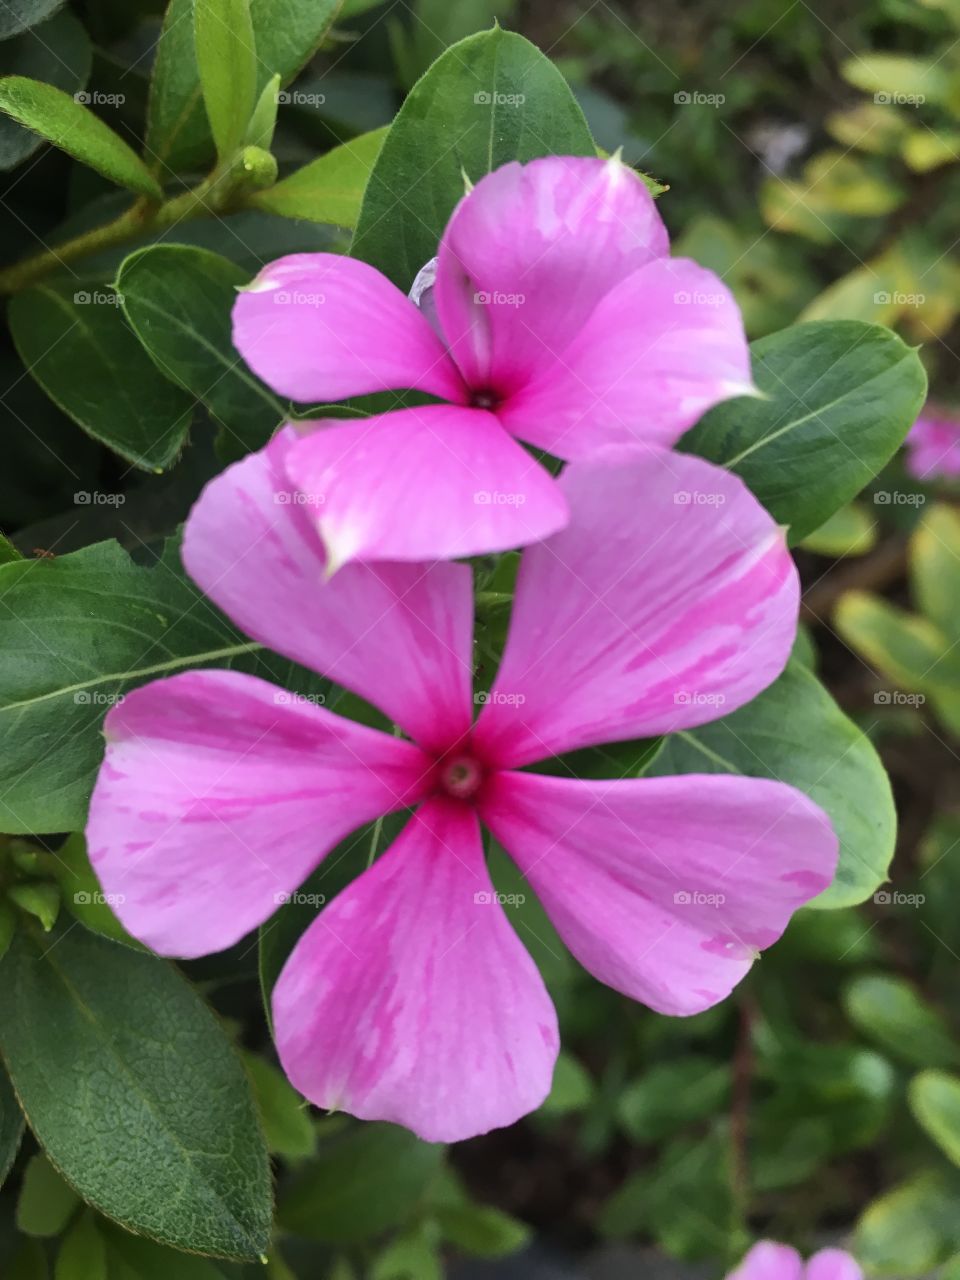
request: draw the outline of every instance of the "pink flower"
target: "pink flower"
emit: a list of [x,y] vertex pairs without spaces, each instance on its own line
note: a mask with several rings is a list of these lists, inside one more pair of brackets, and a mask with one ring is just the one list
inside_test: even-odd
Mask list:
[[726,1280],[863,1280],[863,1271],[849,1253],[836,1249],[825,1249],[812,1256],[805,1266],[799,1253],[787,1246],[765,1241],[754,1246],[737,1269],[728,1276]]
[[355,422],[324,419],[289,451],[285,474],[289,485],[310,495],[331,571],[350,560],[431,560],[492,552],[535,542],[563,527],[569,515],[561,489],[517,439],[564,460],[584,458],[606,444],[640,440],[669,446],[711,406],[730,396],[753,393],[747,344],[737,304],[719,278],[690,261],[668,259],[668,235],[648,190],[619,160],[556,157],[506,165],[485,177],[459,202],[442,237],[428,306],[423,311],[382,274],[361,261],[333,254],[295,254],[268,265],[239,298],[234,309],[234,343],[251,368],[277,392],[303,404],[316,404],[384,390],[416,389],[446,403],[400,409]]
[[960,476],[960,420],[928,403],[906,438],[905,445],[907,452],[906,462],[908,471],[918,480],[930,482],[939,478],[955,478]]
[[571,513],[568,527],[523,553],[505,656],[487,695],[472,695],[472,570],[456,562],[351,564],[324,587],[324,555],[305,506],[281,502],[297,433],[289,429],[214,480],[187,526],[183,560],[206,594],[255,639],[377,705],[408,737],[397,738],[334,714],[249,675],[215,669],[185,673],[137,688],[106,717],[107,752],[92,798],[88,834],[91,861],[128,931],[162,954],[189,958],[228,947],[268,918],[344,836],[384,813],[417,806],[397,841],[319,914],[294,949],[273,992],[274,1029],[283,1066],[297,1089],[318,1105],[406,1125],[427,1140],[457,1140],[511,1123],[540,1104],[549,1089],[558,1043],[556,1016],[541,978],[498,901],[484,861],[481,821],[514,858],[573,954],[600,981],[664,1014],[691,1015],[723,999],[785,927],[793,911],[828,886],[838,846],[826,816],[800,792],[776,781],[721,775],[591,781],[525,772],[523,766],[577,748],[691,728],[747,703],[782,671],[795,633],[799,582],[781,533],[738,478],[699,459],[660,449],[614,447],[568,467],[558,484]]

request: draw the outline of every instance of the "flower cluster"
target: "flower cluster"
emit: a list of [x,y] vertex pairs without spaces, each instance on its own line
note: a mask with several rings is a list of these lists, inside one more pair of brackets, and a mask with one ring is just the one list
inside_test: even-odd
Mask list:
[[[127,930],[161,954],[189,958],[228,947],[264,921],[351,831],[390,812],[412,811],[394,844],[316,916],[291,954],[273,992],[273,1023],[280,1060],[294,1085],[317,1105],[404,1124],[429,1141],[453,1141],[511,1123],[540,1104],[549,1090],[558,1048],[557,1018],[543,981],[508,919],[517,904],[495,890],[485,863],[483,828],[512,855],[570,951],[600,981],[664,1014],[690,1015],[723,1000],[799,908],[830,884],[838,846],[827,817],[803,794],[779,782],[718,773],[589,781],[528,768],[580,748],[692,729],[749,702],[783,670],[795,636],[800,588],[782,532],[735,475],[668,447],[714,402],[750,390],[748,354],[736,306],[719,280],[693,264],[668,258],[666,232],[646,188],[618,161],[556,158],[503,168],[483,179],[458,205],[414,301],[364,263],[325,254],[290,257],[268,267],[236,302],[235,342],[250,365],[278,391],[304,403],[410,387],[445,401],[358,420],[297,423],[210,482],[185,527],[183,562],[198,585],[249,637],[377,706],[403,736],[381,732],[308,701],[281,697],[266,680],[234,671],[200,670],[145,684],[112,709],[87,831],[92,861]],[[454,558],[524,546],[500,670],[481,698],[473,693],[473,573]],[[569,463],[557,480],[517,439]],[[514,494],[524,501],[475,502],[476,493]],[[279,501],[293,490],[311,501]]]
[[787,1246],[764,1240],[752,1248],[738,1268],[728,1276],[726,1280],[863,1280],[863,1272],[851,1255],[838,1249],[824,1249],[812,1256],[805,1265],[799,1253]]

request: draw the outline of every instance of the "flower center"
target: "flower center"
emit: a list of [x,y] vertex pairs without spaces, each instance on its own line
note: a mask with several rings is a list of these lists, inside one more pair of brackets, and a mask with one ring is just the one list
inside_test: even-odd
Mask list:
[[493,410],[499,405],[501,398],[492,390],[488,388],[482,388],[484,389],[474,390],[471,397],[471,406],[477,408],[487,410]]
[[471,798],[477,793],[483,781],[484,775],[483,767],[474,757],[467,755],[457,755],[443,762],[440,771],[440,787],[449,794],[461,799]]

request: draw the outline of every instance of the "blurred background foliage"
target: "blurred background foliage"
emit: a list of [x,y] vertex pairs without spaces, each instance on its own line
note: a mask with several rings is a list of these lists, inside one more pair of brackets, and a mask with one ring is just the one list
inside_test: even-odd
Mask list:
[[[266,1269],[269,1279],[424,1280],[442,1276],[533,1275],[657,1275],[718,1277],[760,1233],[811,1247],[847,1238],[871,1276],[960,1278],[960,773],[960,519],[949,483],[917,484],[896,461],[862,497],[802,544],[806,628],[799,650],[879,747],[893,779],[902,828],[892,883],[863,908],[802,914],[729,1002],[692,1020],[661,1019],[596,984],[573,961],[531,898],[510,917],[539,963],[560,1013],[564,1048],[551,1098],[528,1122],[443,1152],[389,1126],[309,1117],[278,1071],[259,1018],[254,957],[232,953],[186,966],[244,1050],[276,1168],[280,1242]],[[660,204],[677,249],[722,274],[737,294],[752,338],[805,318],[852,318],[888,324],[922,349],[939,400],[957,398],[957,313],[960,302],[960,5],[957,0],[753,0],[571,4],[556,0],[348,0],[281,107],[273,149],[286,175],[334,146],[387,124],[418,77],[448,44],[497,20],[535,40],[571,81],[598,141],[668,186]],[[1,351],[6,465],[0,480],[3,528],[23,551],[66,550],[114,533],[113,511],[70,504],[76,490],[124,488],[124,543],[134,551],[177,523],[216,466],[215,425],[173,474],[133,473],[69,420],[79,412],[38,388],[9,342]],[[206,1280],[265,1271],[190,1257],[129,1235],[84,1207],[31,1142],[25,1143],[0,1195],[0,1272],[11,1280]],[[31,75],[67,90],[123,95],[122,104],[93,105],[125,137],[142,137],[162,0],[78,0],[21,29],[15,4],[0,3],[0,72]],[[79,231],[108,216],[118,199],[106,183],[8,120],[0,120],[0,238],[7,264],[59,227]],[[285,251],[346,247],[347,235],[318,222],[279,219],[252,200],[248,208],[178,229],[177,241],[226,254],[247,272]],[[91,289],[111,282],[122,253],[86,263]],[[336,875],[354,875],[369,845],[368,833],[350,845]],[[93,884],[80,846],[69,858],[74,885]],[[517,892],[508,863],[491,850],[503,892]]]

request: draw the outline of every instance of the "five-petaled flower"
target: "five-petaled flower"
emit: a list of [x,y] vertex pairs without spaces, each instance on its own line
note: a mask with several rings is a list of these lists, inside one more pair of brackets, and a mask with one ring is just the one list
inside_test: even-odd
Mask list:
[[907,470],[917,479],[928,483],[938,479],[955,479],[960,477],[960,416],[938,408],[928,403],[910,431],[905,441]]
[[814,1254],[805,1265],[800,1254],[791,1247],[763,1240],[752,1248],[737,1269],[728,1276],[726,1280],[863,1280],[863,1272],[853,1257],[845,1251],[829,1248]]
[[[292,952],[273,991],[274,1028],[281,1062],[294,1085],[317,1105],[404,1124],[428,1140],[459,1140],[510,1123],[539,1105],[549,1089],[559,1039],[553,1006],[491,883],[483,852],[481,821],[514,858],[571,952],[597,979],[664,1014],[693,1014],[723,999],[785,927],[793,911],[829,885],[838,845],[826,816],[810,799],[780,781],[716,774],[592,781],[527,772],[525,766],[584,747],[689,729],[745,704],[780,674],[795,636],[799,582],[782,533],[737,477],[701,460],[657,448],[613,446],[567,468],[558,485],[571,515],[567,527],[523,553],[503,663],[474,723],[471,577],[467,564],[351,564],[325,585],[324,552],[306,507],[278,502],[299,437],[289,428],[218,478],[186,526],[184,562],[205,593],[256,640],[369,700],[408,736],[396,737],[285,695],[259,677],[208,669],[156,681],[131,692],[106,718],[107,753],[92,798],[88,835],[91,860],[126,929],[161,954],[189,958],[228,947],[264,921],[348,833],[388,812],[415,808],[397,841],[316,917]],[[722,493],[720,506],[676,503],[680,491]]]
[[[304,438],[288,451],[287,485],[308,495],[331,571],[351,560],[432,560],[499,551],[535,542],[563,527],[569,517],[563,491],[517,439],[564,460],[583,459],[603,445],[633,441],[670,445],[710,407],[727,397],[753,393],[749,355],[739,309],[719,278],[689,260],[668,258],[668,233],[642,180],[617,159],[553,157],[506,165],[483,178],[454,210],[439,246],[433,283],[417,305],[374,267],[349,257],[321,253],[289,256],[266,266],[234,305],[234,344],[251,368],[278,393],[309,406],[379,391],[417,390],[445,401],[388,412],[354,422],[326,418],[299,424]],[[484,502],[476,494],[512,494],[512,501]]]

